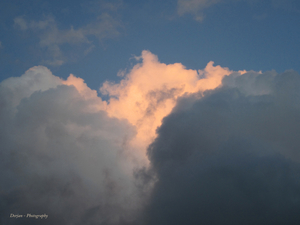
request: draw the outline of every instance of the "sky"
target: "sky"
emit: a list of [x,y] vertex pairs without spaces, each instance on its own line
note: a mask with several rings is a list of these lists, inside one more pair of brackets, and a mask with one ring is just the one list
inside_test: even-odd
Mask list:
[[300,2],[295,0],[177,0],[156,1],[94,0],[88,1],[2,0],[0,4],[0,168],[0,224],[112,225],[223,224],[300,224],[300,144],[298,136],[300,132],[300,37]]
[[231,0],[199,1],[195,0],[171,1],[136,1],[132,0],[128,1],[115,0],[109,1],[100,0],[88,1],[44,1],[40,0],[20,1],[15,0],[11,1],[3,0],[1,4],[1,32],[0,36],[1,46],[0,52],[1,80],[13,76],[19,76],[32,66],[43,65],[49,68],[57,76],[67,78],[70,73],[85,79],[89,87],[97,90],[105,80],[118,80],[117,74],[121,70],[130,70],[136,62],[132,60],[134,56],[140,56],[143,50],[148,50],[159,57],[161,61],[168,64],[179,62],[190,69],[203,69],[209,61],[213,61],[218,65],[237,71],[242,70],[268,71],[273,69],[279,72],[283,72],[288,69],[300,70],[298,62],[299,58],[299,17],[300,3],[295,0],[266,0],[262,1],[252,0]]

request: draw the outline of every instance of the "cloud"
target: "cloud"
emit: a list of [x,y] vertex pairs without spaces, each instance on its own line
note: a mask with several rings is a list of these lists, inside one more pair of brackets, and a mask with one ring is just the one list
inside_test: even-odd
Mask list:
[[25,18],[19,17],[18,17],[14,19],[14,27],[17,28],[21,29],[22,30],[26,30],[28,29],[27,22],[23,19]]
[[[137,128],[136,140],[133,146],[139,146],[139,149],[145,150],[147,146],[151,143],[156,136],[155,132],[157,127],[161,125],[162,119],[171,112],[176,103],[177,99],[182,96],[191,93],[202,92],[209,89],[213,89],[220,85],[223,77],[231,73],[227,68],[223,68],[219,66],[213,66],[213,62],[208,63],[205,69],[200,71],[186,69],[182,64],[178,63],[168,65],[159,62],[157,56],[148,51],[143,51],[142,56],[137,58],[143,61],[137,64],[133,68],[118,85],[107,81],[103,85],[100,90],[103,94],[107,94],[110,97],[107,111],[109,115],[119,118],[126,118],[131,124]],[[143,151],[142,155],[146,154]]]
[[14,27],[21,30],[25,32],[32,32],[39,37],[39,47],[46,50],[48,54],[48,58],[43,61],[45,64],[57,66],[61,65],[68,60],[68,52],[63,51],[61,50],[63,46],[70,45],[74,47],[82,48],[85,50],[81,50],[86,54],[92,50],[93,46],[92,38],[96,38],[100,41],[109,38],[113,38],[119,35],[119,28],[121,27],[121,23],[114,19],[110,14],[106,13],[102,13],[97,16],[96,20],[92,22],[82,26],[76,29],[72,26],[68,29],[60,29],[58,26],[56,21],[53,16],[47,16],[44,20],[36,21],[33,20],[29,21],[22,17],[18,17],[14,19]]
[[[0,182],[1,214],[2,223],[31,223],[32,221],[16,220],[12,221],[7,215],[29,213],[41,214],[45,213],[49,214],[48,224],[92,224],[96,222],[103,224],[134,224],[140,217],[142,209],[148,198],[155,181],[150,176],[144,174],[149,164],[146,149],[156,136],[155,129],[161,125],[161,120],[172,111],[178,98],[191,93],[201,93],[206,90],[213,89],[219,85],[223,77],[231,73],[226,67],[214,66],[211,61],[204,70],[188,70],[180,63],[167,65],[159,62],[157,57],[148,51],[143,51],[142,56],[136,58],[142,61],[133,67],[129,73],[123,75],[123,80],[118,84],[104,83],[100,91],[109,95],[109,101],[104,101],[98,96],[96,91],[89,88],[82,79],[71,74],[66,81],[53,75],[46,67],[41,66],[33,67],[20,77],[12,77],[1,82],[0,87],[0,122],[1,128],[0,137],[2,145]],[[40,25],[26,24],[27,28]]]
[[1,171],[0,175],[1,223],[18,224],[32,224],[33,220],[23,219],[13,220],[9,218],[10,213],[19,214],[49,214],[46,224],[91,224],[97,222],[104,224],[118,224],[128,222],[134,219],[134,214],[140,206],[139,190],[135,187],[133,171],[137,165],[131,160],[133,152],[127,147],[128,143],[135,134],[135,128],[126,121],[108,117],[105,111],[106,103],[98,97],[96,92],[87,87],[83,80],[72,75],[65,81],[55,76],[46,67],[38,66],[30,69],[22,76],[5,80],[0,84],[1,108],[0,114],[1,134]]
[[195,19],[196,20],[200,22],[204,20],[203,10],[215,4],[222,2],[222,0],[178,0],[178,14],[181,16],[187,13],[193,14]]
[[136,58],[139,62],[128,72],[122,71],[122,79],[119,83],[105,82],[100,89],[102,93],[108,95],[108,101],[103,100],[79,78],[71,74],[66,81],[53,75],[45,66],[32,67],[20,77],[9,78],[0,83],[0,138],[1,142],[0,161],[0,173],[1,223],[18,224],[41,223],[33,220],[9,219],[9,213],[20,214],[29,213],[50,215],[44,224],[199,224],[242,224],[246,221],[250,224],[299,224],[300,185],[299,123],[300,81],[299,74],[294,71],[287,71],[281,74],[275,72],[233,71],[209,62],[203,70],[186,69],[181,63],[167,64],[161,63],[155,55],[148,51],[143,51],[141,56]]
[[[234,3],[239,1],[241,0],[178,0],[177,3],[177,12],[179,16],[182,16],[186,14],[190,14],[193,15],[194,19],[199,22],[203,21],[205,17],[204,11],[211,7],[212,7],[217,4],[226,3]],[[288,1],[280,0],[270,0],[268,2],[272,8],[278,8],[289,11],[294,12],[299,12],[300,10],[298,6],[297,5],[297,1],[293,0],[286,0]],[[261,20],[265,18],[267,15],[266,13],[262,13],[261,15],[253,15],[253,19],[257,20]],[[251,5],[256,5],[261,1],[253,0],[243,0],[243,2],[245,2]]]
[[[300,208],[300,181],[299,177],[300,167],[299,141],[298,137],[300,116],[299,74],[294,71],[287,71],[279,75],[274,71],[264,73],[250,72],[242,74],[234,72],[223,78],[222,86],[210,91],[206,91],[201,99],[196,99],[192,96],[181,99],[172,113],[163,120],[163,125],[157,130],[158,136],[148,149],[148,153],[152,168],[152,172],[156,173],[157,182],[154,187],[151,199],[144,215],[144,223],[149,224],[289,224],[298,224],[300,220],[298,212]],[[190,106],[186,107],[188,101]]]

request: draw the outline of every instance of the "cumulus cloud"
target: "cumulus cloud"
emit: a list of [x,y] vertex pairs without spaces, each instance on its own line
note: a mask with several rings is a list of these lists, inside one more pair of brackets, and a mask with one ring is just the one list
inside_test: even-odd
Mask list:
[[[161,125],[161,121],[165,116],[169,114],[175,105],[178,98],[186,94],[202,92],[209,89],[213,89],[220,85],[223,77],[231,73],[229,69],[218,66],[213,66],[213,62],[209,62],[205,69],[200,71],[186,69],[182,64],[178,63],[168,65],[159,62],[157,57],[148,51],[143,51],[141,57],[137,57],[143,61],[134,66],[132,70],[127,74],[122,81],[118,84],[107,82],[104,83],[100,90],[103,94],[107,94],[110,98],[107,109],[108,115],[120,118],[126,118],[131,124],[137,128],[137,135],[133,146],[139,146],[139,149],[146,149],[147,145],[151,143],[156,136],[155,132],[157,127]],[[142,155],[146,154],[143,151]]]
[[56,21],[53,16],[46,16],[43,20],[37,21],[31,20],[30,22],[21,16],[14,19],[14,27],[21,30],[25,32],[31,31],[32,32],[39,37],[39,45],[42,49],[46,49],[49,59],[45,59],[43,62],[49,65],[57,66],[61,65],[68,60],[68,56],[67,52],[63,52],[61,48],[66,45],[78,46],[84,49],[83,52],[86,54],[92,50],[94,46],[90,38],[96,38],[101,41],[107,38],[111,38],[115,37],[119,35],[119,29],[121,26],[120,22],[119,22],[108,13],[102,13],[97,16],[96,20],[90,23],[76,29],[72,26],[68,29],[60,29],[58,26]]
[[[193,96],[181,99],[171,114],[165,118],[163,124],[158,130],[158,137],[150,146],[148,150],[149,159],[158,179],[144,217],[147,224],[294,224],[298,224],[300,220],[298,212],[300,208],[300,158],[299,149],[300,143],[298,138],[300,113],[299,94],[300,82],[299,73],[292,71],[286,71],[280,75],[274,71],[265,73],[249,72],[242,75],[234,72],[228,76],[224,77],[221,86],[214,90],[205,92],[201,99],[195,100]],[[192,102],[189,108],[184,107],[187,101]]]
[[2,145],[1,154],[1,217],[3,223],[23,224],[33,222],[26,220],[12,220],[7,216],[11,213],[18,214],[30,213],[41,214],[45,213],[49,214],[48,224],[92,224],[96,222],[103,224],[132,224],[140,218],[140,212],[147,200],[155,181],[146,173],[149,162],[146,153],[146,148],[156,136],[155,131],[165,116],[170,113],[178,98],[191,93],[201,93],[206,90],[213,89],[221,84],[222,77],[231,73],[228,69],[216,66],[211,61],[204,70],[188,70],[180,63],[167,65],[159,62],[157,57],[148,51],[143,51],[141,57],[136,58],[141,61],[128,73],[123,75],[123,80],[118,84],[104,83],[100,91],[109,95],[109,101],[104,101],[98,96],[96,91],[89,88],[82,79],[71,74],[66,81],[53,75],[46,67],[41,66],[33,67],[20,77],[13,77],[0,82],[1,107],[0,116],[1,131],[0,136]]
[[10,213],[19,214],[41,214],[45,213],[49,215],[46,224],[92,224],[96,222],[102,224],[117,224],[129,222],[134,218],[133,212],[139,209],[139,191],[135,188],[133,172],[136,164],[132,162],[127,145],[128,141],[135,135],[135,129],[127,121],[108,117],[104,110],[105,104],[97,95],[96,91],[92,91],[84,84],[83,80],[72,75],[65,81],[53,75],[47,68],[40,66],[32,68],[19,78],[10,78],[2,82],[0,86],[1,104],[1,177],[1,217],[1,223],[18,224],[32,224],[32,220],[21,219],[13,220],[9,218]]
[[299,92],[300,82],[299,74],[294,71],[287,71],[281,74],[271,71],[263,73],[252,71],[232,71],[209,62],[203,70],[191,70],[178,63],[168,65],[161,63],[155,55],[148,51],[143,51],[141,57],[136,57],[139,61],[129,72],[123,71],[120,83],[105,82],[100,89],[102,93],[108,95],[108,101],[103,100],[79,78],[71,74],[66,81],[53,75],[45,66],[32,67],[21,77],[10,78],[0,83],[0,138],[2,147],[0,153],[0,171],[1,224],[40,224],[41,220],[15,219],[8,218],[10,214],[49,214],[42,224],[200,224],[298,224],[300,204],[300,161],[299,146],[300,96]]

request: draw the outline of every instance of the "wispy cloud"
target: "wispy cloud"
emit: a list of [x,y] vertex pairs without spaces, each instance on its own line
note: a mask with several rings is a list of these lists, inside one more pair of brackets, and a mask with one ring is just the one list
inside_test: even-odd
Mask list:
[[178,0],[178,14],[181,16],[185,14],[192,14],[196,20],[200,22],[203,21],[204,17],[204,15],[203,10],[214,5],[223,1],[225,0]]
[[[254,5],[259,3],[259,1],[255,0],[178,0],[177,5],[177,12],[179,16],[182,16],[186,14],[189,14],[194,15],[193,16],[196,21],[202,22],[204,20],[205,16],[205,10],[217,4],[226,3],[231,3],[233,4],[237,2],[244,2],[248,4]],[[268,7],[281,9],[296,12],[300,12],[300,9],[298,5],[297,7],[297,1],[293,0],[271,0],[266,3],[270,5]],[[266,13],[264,13],[260,15],[255,14],[252,18],[259,20],[263,19],[266,17]]]
[[72,27],[71,25],[69,29],[63,29],[59,28],[57,22],[53,16],[47,16],[42,20],[37,21],[33,20],[28,20],[21,16],[14,19],[14,27],[24,32],[30,32],[35,35],[40,39],[38,44],[40,48],[45,49],[49,57],[42,62],[51,65],[60,65],[67,61],[68,61],[68,52],[62,51],[62,47],[66,45],[76,46],[79,47],[84,54],[88,54],[95,46],[92,39],[96,38],[99,41],[103,41],[104,39],[117,37],[120,33],[119,30],[122,26],[121,23],[108,13],[102,13],[97,16],[95,20],[87,24],[77,28]]

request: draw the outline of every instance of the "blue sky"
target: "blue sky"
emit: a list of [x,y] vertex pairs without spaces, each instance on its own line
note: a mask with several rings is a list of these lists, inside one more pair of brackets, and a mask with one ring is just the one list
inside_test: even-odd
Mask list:
[[214,61],[216,65],[220,65],[236,71],[245,69],[259,71],[275,70],[281,72],[290,69],[300,71],[299,61],[300,57],[300,28],[299,24],[300,12],[300,2],[295,0],[266,0],[262,1],[250,0],[235,0],[211,1],[207,0],[151,1],[122,0],[106,1],[101,0],[85,1],[5,0],[0,3],[0,15],[1,25],[0,39],[1,43],[0,56],[1,80],[13,76],[19,76],[32,66],[43,65],[47,67],[56,75],[63,78],[68,77],[70,73],[83,78],[90,88],[97,90],[105,80],[118,80],[117,74],[119,70],[129,70],[136,63],[132,56],[139,56],[143,50],[148,50],[159,57],[160,61],[167,64],[179,62],[191,69],[203,69],[209,61]]
[[[143,0],[92,0],[88,1],[2,0],[0,4],[0,185],[0,224],[25,225],[29,224],[130,225],[180,225],[184,224],[227,225],[253,224],[257,225],[300,224],[300,75],[300,25],[300,4],[298,0],[182,0],[173,1]],[[41,215],[48,215],[47,219],[40,219]],[[35,214],[39,219],[26,215]]]

